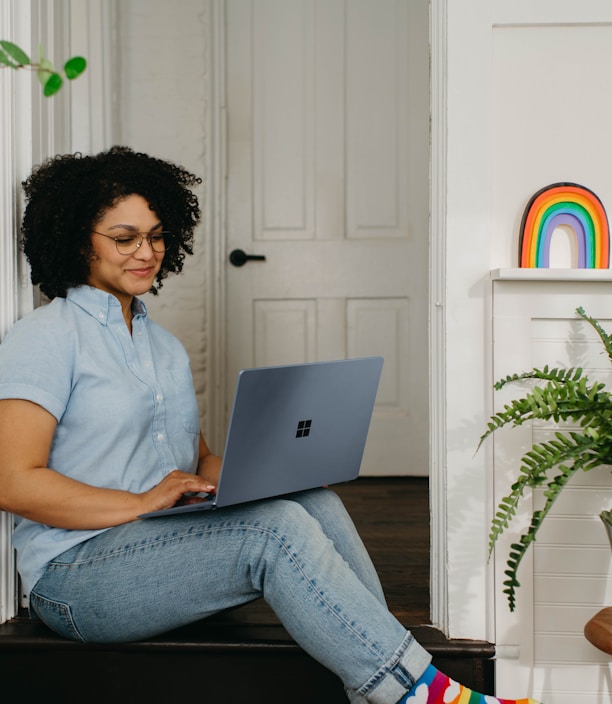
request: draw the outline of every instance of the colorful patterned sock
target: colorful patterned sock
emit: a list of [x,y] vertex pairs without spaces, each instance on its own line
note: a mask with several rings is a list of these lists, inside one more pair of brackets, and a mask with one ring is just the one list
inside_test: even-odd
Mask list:
[[403,697],[398,704],[540,704],[531,698],[516,699],[504,699],[475,692],[454,681],[439,671],[431,664],[407,695]]

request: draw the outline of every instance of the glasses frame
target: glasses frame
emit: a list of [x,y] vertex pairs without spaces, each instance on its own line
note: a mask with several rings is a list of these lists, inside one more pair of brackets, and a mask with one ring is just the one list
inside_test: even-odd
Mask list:
[[[123,256],[130,256],[136,253],[141,247],[145,238],[152,251],[158,254],[165,253],[166,249],[165,239],[170,236],[170,232],[165,230],[150,233],[134,232],[125,233],[131,236],[137,236],[140,238],[134,250],[126,253],[119,250],[119,240],[127,235],[115,236],[106,234],[92,229],[91,232],[115,241],[116,249],[119,254]],[[151,239],[154,236],[162,236],[163,240],[163,248],[161,251],[156,249],[153,245]]]

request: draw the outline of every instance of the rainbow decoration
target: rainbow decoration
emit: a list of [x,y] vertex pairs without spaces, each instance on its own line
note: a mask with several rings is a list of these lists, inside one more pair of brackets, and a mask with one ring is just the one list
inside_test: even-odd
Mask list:
[[610,258],[610,241],[608,221],[605,209],[597,196],[587,188],[574,183],[561,182],[549,185],[537,192],[530,200],[524,212],[520,231],[519,256],[520,268],[548,268],[550,260],[550,248],[553,231],[560,226],[568,226],[576,236],[578,255],[577,268],[589,268],[600,269],[609,268]]

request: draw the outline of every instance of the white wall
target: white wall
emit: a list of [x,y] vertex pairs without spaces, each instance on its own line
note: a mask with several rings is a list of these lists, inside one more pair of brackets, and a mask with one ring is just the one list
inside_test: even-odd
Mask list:
[[118,42],[115,51],[119,59],[118,102],[118,126],[115,136],[115,142],[176,162],[204,179],[204,183],[197,191],[203,215],[202,224],[197,232],[193,256],[186,259],[183,275],[168,277],[159,296],[146,296],[146,301],[153,318],[180,338],[190,355],[204,425],[206,425],[206,364],[209,346],[205,292],[210,284],[207,243],[209,239],[210,208],[211,129],[210,92],[212,2],[208,0],[182,0],[178,3],[132,0],[117,3]]
[[447,69],[446,242],[446,483],[448,574],[448,631],[454,637],[493,638],[490,609],[491,599],[486,541],[491,491],[486,451],[475,454],[479,436],[485,426],[490,397],[488,319],[488,273],[491,266],[491,168],[488,147],[490,140],[490,53],[491,47],[490,0],[447,2]]
[[[612,195],[607,166],[612,145],[607,117],[612,106],[610,73],[612,64],[612,6],[605,0],[539,0],[468,0],[447,3],[447,122],[446,280],[447,434],[448,609],[449,631],[452,636],[497,638],[493,605],[504,596],[494,589],[492,567],[486,563],[486,536],[493,509],[490,444],[474,457],[476,445],[493,406],[491,356],[492,347],[489,272],[492,268],[517,266],[518,226],[529,197],[539,188],[556,181],[576,181],[593,189],[610,209]],[[579,695],[551,684],[547,664],[552,658],[540,642],[536,663],[522,662],[521,682],[507,674],[514,669],[503,657],[496,663],[505,687],[500,696],[524,696],[523,683],[537,683],[548,704],[565,704],[570,701],[604,702],[609,695],[583,689]],[[574,678],[589,677],[593,670],[573,670]],[[531,621],[533,613],[513,615],[520,630],[522,617]],[[515,656],[510,642],[503,656]],[[523,587],[526,597],[532,590],[528,582]],[[518,687],[520,691],[507,691],[508,686]]]

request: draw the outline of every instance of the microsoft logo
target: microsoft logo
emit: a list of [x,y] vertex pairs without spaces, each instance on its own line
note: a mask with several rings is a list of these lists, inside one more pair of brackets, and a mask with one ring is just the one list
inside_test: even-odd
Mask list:
[[296,437],[297,438],[305,437],[309,436],[312,423],[312,420],[302,420],[298,422],[297,428]]

